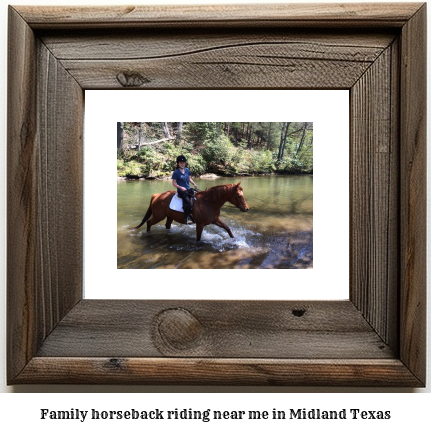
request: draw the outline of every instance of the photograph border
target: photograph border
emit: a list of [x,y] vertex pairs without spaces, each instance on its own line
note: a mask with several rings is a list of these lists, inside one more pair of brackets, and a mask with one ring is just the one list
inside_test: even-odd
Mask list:
[[[85,92],[85,137],[84,160],[97,161],[97,171],[92,163],[85,164],[84,181],[84,228],[84,267],[89,270],[85,271],[84,290],[86,299],[131,299],[268,300],[344,300],[349,297],[349,92],[345,90],[218,90],[163,90],[164,98],[160,98],[160,90],[132,91],[93,90]],[[331,153],[324,145],[314,148],[312,173],[310,179],[312,183],[311,224],[301,227],[311,232],[312,253],[318,265],[311,271],[280,265],[281,256],[276,260],[279,264],[266,262],[257,271],[231,272],[234,268],[252,269],[254,265],[233,266],[229,269],[222,265],[218,268],[209,261],[201,266],[201,253],[213,240],[221,246],[217,250],[223,254],[239,253],[244,247],[258,258],[261,252],[248,241],[244,245],[241,231],[232,230],[235,239],[223,238],[223,230],[214,226],[209,232],[222,234],[215,238],[203,231],[203,244],[198,245],[197,255],[193,253],[192,261],[162,268],[152,262],[149,267],[160,270],[156,272],[148,271],[148,266],[133,266],[129,269],[118,269],[118,247],[125,235],[132,241],[146,242],[159,232],[164,239],[168,239],[164,222],[159,223],[154,233],[147,234],[144,227],[134,233],[126,230],[140,222],[149,202],[140,199],[133,201],[138,209],[133,215],[132,208],[125,209],[129,214],[123,222],[118,221],[116,210],[124,188],[141,188],[136,180],[118,180],[116,153],[102,152],[99,145],[90,146],[90,143],[109,142],[114,132],[112,128],[118,118],[133,119],[137,115],[148,120],[176,117],[178,109],[176,104],[166,106],[164,99],[174,100],[181,98],[181,110],[183,117],[197,121],[212,118],[219,119],[221,105],[224,118],[272,120],[300,120],[306,118],[313,120],[318,132],[313,139],[318,142],[331,135]],[[248,201],[256,185],[266,181],[271,187],[285,176],[257,174],[251,177],[226,177],[221,183],[236,183],[240,180]],[[193,282],[182,286],[180,291],[170,278],[173,267],[186,270],[182,277]],[[289,233],[289,249],[284,252],[289,255],[294,245],[290,243],[289,219],[281,218],[278,223],[274,220],[269,224]],[[260,220],[260,213],[251,202],[252,211],[244,215],[244,222],[253,225]],[[171,181],[167,178],[142,185],[145,189],[152,184],[159,191],[171,189]],[[328,200],[325,192],[337,184],[337,194],[331,199],[332,215],[327,214]],[[282,283],[272,283],[281,273],[268,277],[267,269],[283,269]],[[205,185],[193,176],[200,190],[215,184],[214,179]],[[331,269],[335,254],[340,272],[334,273]],[[201,277],[196,278],[204,267],[205,289],[202,290]],[[97,272],[100,262],[109,263],[102,274]],[[337,160],[337,170],[328,171],[327,167],[334,163],[334,154]],[[277,156],[279,139],[275,138],[273,158]],[[287,99],[290,103],[280,112],[279,103]],[[194,249],[195,236],[188,242],[187,249]],[[101,189],[100,178],[112,179]],[[157,289],[147,289],[149,280],[154,282]],[[105,207],[105,217],[101,219],[98,209]],[[277,251],[270,246],[269,254],[275,257]],[[333,123],[337,123],[337,135],[333,135]],[[113,261],[117,248],[117,269]],[[240,113],[237,104],[238,100],[242,101]],[[281,246],[283,255],[287,239]],[[117,223],[117,232],[110,230]],[[111,127],[101,129],[100,123]],[[323,284],[331,289],[319,289]],[[222,210],[222,219],[228,215]],[[326,108],[331,100],[331,110]],[[173,235],[178,232],[174,225]],[[265,202],[269,197],[261,196]],[[181,240],[187,239],[180,233]]]
[[[425,387],[426,342],[426,3],[360,3],[356,4],[312,4],[145,7],[9,7],[8,42],[7,173],[7,380],[9,385],[29,383],[271,385],[382,386]],[[121,301],[83,299],[83,122],[85,89],[235,88],[350,89],[350,298],[346,301],[238,301],[160,300]],[[184,51],[163,54],[162,48]]]

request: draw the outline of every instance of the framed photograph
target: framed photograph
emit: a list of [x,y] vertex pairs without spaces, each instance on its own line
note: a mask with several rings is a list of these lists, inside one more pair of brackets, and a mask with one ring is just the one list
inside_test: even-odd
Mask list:
[[[295,300],[344,300],[349,298],[349,93],[345,90],[135,90],[122,91],[96,90],[86,92],[85,104],[84,187],[84,265],[85,269],[84,290],[86,299],[122,299]],[[131,230],[143,220],[153,194],[174,191],[171,179],[177,156],[184,153],[187,157],[187,165],[199,190],[240,183],[249,211],[242,212],[229,202],[220,208],[220,219],[231,229],[232,237],[222,227],[207,223],[198,242],[195,224],[188,226],[181,223],[182,212],[167,230],[165,218],[153,226],[147,235],[146,224]],[[117,154],[115,141],[118,118],[130,119],[139,117],[154,121],[142,122],[123,122],[123,147]],[[162,116],[171,119],[179,115],[198,121],[181,122],[181,142],[177,140],[179,122],[157,122]],[[223,117],[257,121],[202,122]],[[172,269],[181,269],[180,288],[172,279]],[[166,100],[181,100],[179,112],[177,104],[165,104]],[[168,138],[164,138],[163,127],[170,130]],[[195,204],[199,203],[202,194],[197,194]],[[283,118],[297,121],[284,122]],[[337,263],[334,273],[334,256]]]
[[[389,386],[420,387],[425,386],[426,258],[426,3],[317,4],[125,7],[9,7],[8,87],[7,294],[7,384],[39,383],[259,385]],[[165,90],[323,90],[349,90],[349,227],[348,300],[284,299],[201,299],[197,298],[91,299],[84,297],[84,216],[84,101],[88,90],[160,91]]]

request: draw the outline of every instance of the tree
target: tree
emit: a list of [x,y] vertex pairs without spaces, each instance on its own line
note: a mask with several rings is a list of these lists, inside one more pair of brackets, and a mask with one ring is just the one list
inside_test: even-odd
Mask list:
[[166,139],[172,139],[172,137],[171,137],[169,129],[168,124],[167,122],[162,122],[163,132]]
[[139,132],[138,147],[138,151],[142,150],[141,149],[141,142],[142,126],[142,122],[140,122],[139,127]]
[[272,127],[273,123],[271,122],[270,121],[269,126],[267,141],[267,149],[270,149],[271,141],[271,137]]
[[248,144],[248,148],[251,148],[252,144],[252,135],[254,127],[254,125],[253,123],[249,123],[249,127],[247,140]]
[[182,131],[183,127],[183,122],[178,122],[178,126],[176,140],[178,144],[181,140]]
[[123,126],[123,122],[117,122],[117,151],[121,151],[123,147],[123,135],[124,131]]
[[300,143],[297,149],[296,154],[297,156],[301,150],[304,143],[304,141],[306,133],[309,123],[305,122],[304,124],[303,131],[301,138]]
[[281,134],[279,150],[277,159],[280,160],[283,158],[289,129],[291,122],[284,122]]

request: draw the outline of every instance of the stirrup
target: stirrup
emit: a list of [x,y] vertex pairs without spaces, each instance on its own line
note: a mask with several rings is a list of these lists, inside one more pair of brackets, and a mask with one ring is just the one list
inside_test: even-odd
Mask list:
[[186,225],[190,225],[195,224],[195,222],[192,216],[190,215],[188,215],[185,219],[185,223]]

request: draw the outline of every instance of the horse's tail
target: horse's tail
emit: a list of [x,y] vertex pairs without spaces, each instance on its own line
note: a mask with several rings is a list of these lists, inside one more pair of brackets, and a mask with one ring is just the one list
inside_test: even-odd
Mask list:
[[152,207],[151,209],[152,202],[153,200],[156,195],[153,195],[151,198],[150,204],[148,209],[142,221],[138,226],[131,228],[128,229],[130,230],[134,230],[139,228],[151,217],[152,213]]

